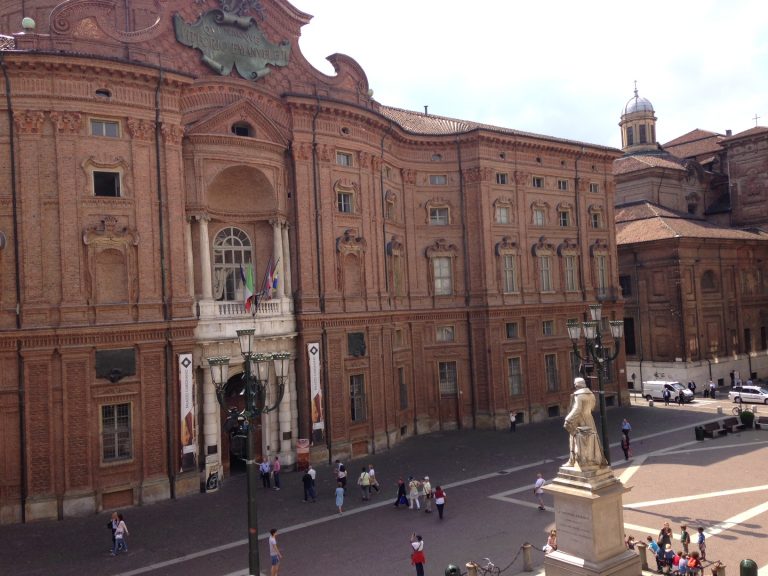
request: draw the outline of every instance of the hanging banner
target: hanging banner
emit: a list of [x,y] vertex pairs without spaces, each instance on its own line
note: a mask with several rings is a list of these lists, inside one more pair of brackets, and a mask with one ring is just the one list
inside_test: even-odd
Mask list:
[[308,343],[307,347],[309,363],[310,387],[311,393],[311,406],[312,430],[324,430],[323,396],[320,377],[320,343]]
[[178,359],[180,414],[181,419],[180,423],[181,455],[181,472],[196,469],[196,445],[195,422],[194,388],[192,354],[179,354]]

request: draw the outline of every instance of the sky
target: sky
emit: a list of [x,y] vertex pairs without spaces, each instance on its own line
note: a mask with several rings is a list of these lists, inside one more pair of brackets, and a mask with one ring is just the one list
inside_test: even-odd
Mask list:
[[636,83],[639,95],[651,101],[657,117],[657,141],[664,143],[697,128],[725,134],[728,128],[737,133],[755,126],[755,114],[760,126],[768,126],[768,21],[762,0],[645,0],[641,2],[534,0],[475,0],[471,3],[454,0],[290,0],[296,8],[314,17],[302,30],[300,49],[309,62],[329,76],[335,73],[325,57],[335,53],[347,54],[365,70],[376,100],[382,104],[422,112],[427,104],[430,113],[546,135],[619,148],[621,143],[618,121]]

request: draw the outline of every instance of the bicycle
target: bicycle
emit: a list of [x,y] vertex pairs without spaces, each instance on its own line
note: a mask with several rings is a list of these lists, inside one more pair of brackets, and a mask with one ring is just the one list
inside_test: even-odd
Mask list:
[[752,412],[751,408],[747,407],[743,407],[739,404],[732,409],[732,413],[734,416],[738,416],[742,414],[742,412]]
[[501,575],[501,569],[497,566],[488,558],[484,558],[485,565],[483,567],[474,561],[470,564],[477,570],[477,574],[484,576],[488,575],[497,576]]

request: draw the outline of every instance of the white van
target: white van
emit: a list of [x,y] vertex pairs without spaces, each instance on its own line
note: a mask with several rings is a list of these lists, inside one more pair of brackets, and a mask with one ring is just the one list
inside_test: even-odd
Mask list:
[[654,399],[663,400],[663,391],[666,389],[670,391],[670,402],[676,402],[680,392],[682,390],[684,394],[684,399],[687,404],[694,399],[694,394],[679,382],[673,381],[645,381],[643,384],[643,393],[645,398],[649,401]]

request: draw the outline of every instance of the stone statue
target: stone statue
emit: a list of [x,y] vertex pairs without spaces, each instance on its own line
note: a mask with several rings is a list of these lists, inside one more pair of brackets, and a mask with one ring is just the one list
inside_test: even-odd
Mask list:
[[577,466],[581,469],[608,466],[603,453],[592,414],[596,401],[593,392],[587,388],[584,378],[575,378],[569,411],[565,419],[564,427],[570,435],[570,455],[567,467]]

